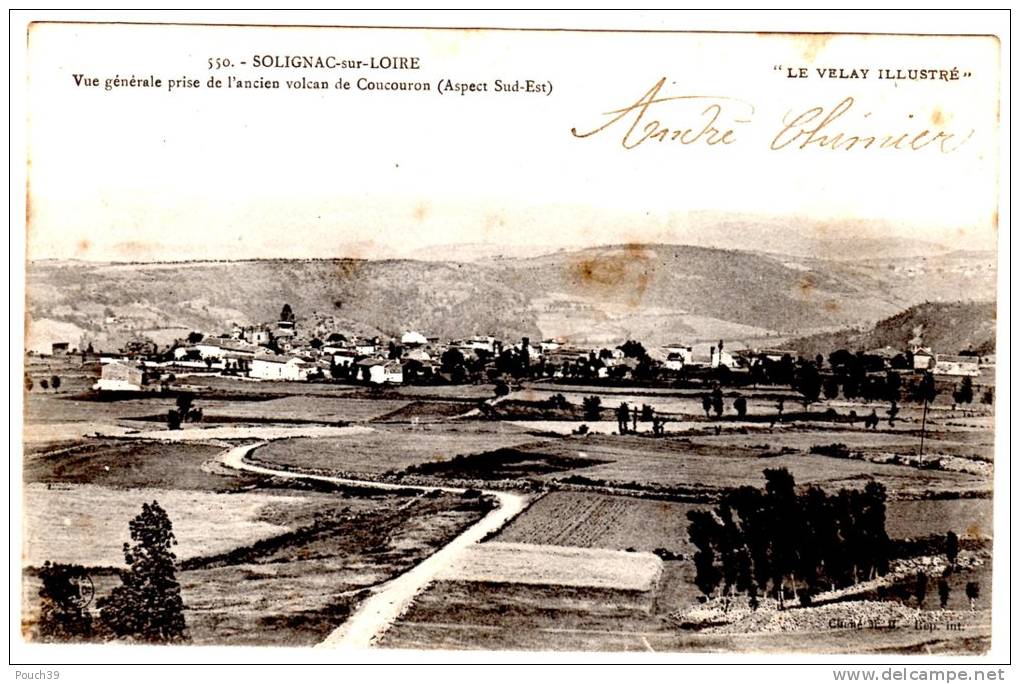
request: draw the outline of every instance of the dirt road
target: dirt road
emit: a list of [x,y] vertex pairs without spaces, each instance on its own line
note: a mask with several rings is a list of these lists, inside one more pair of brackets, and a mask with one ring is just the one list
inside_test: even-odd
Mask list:
[[[525,496],[507,492],[485,491],[499,502],[497,507],[442,548],[408,571],[383,584],[359,606],[346,622],[331,633],[319,646],[330,648],[367,648],[373,645],[407,609],[415,597],[466,548],[480,541],[523,511],[527,501]],[[254,465],[245,461],[245,457],[268,442],[260,442],[231,448],[221,454],[221,461],[230,468],[282,478],[319,480],[336,484],[392,490],[399,489],[437,490],[454,493],[462,493],[464,489],[448,487],[416,487],[299,473]]]

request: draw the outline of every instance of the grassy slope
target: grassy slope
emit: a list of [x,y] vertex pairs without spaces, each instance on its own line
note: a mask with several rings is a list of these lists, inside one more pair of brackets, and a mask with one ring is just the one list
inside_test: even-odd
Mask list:
[[800,338],[789,342],[787,346],[809,357],[819,353],[825,354],[837,349],[866,350],[888,346],[905,350],[916,340],[940,353],[954,354],[969,348],[979,353],[995,353],[995,339],[996,307],[994,302],[926,302],[911,307],[895,315],[880,321],[872,328],[862,330],[849,328]]
[[[688,315],[764,330],[799,333],[878,319],[925,297],[942,298],[962,291],[954,272],[979,257],[960,257],[939,270],[907,278],[897,264],[793,258],[751,251],[714,249],[677,245],[601,246],[540,257],[471,263],[394,260],[369,261],[345,259],[173,263],[169,264],[100,264],[81,262],[37,262],[28,264],[29,318],[38,323],[40,333],[70,325],[115,345],[131,331],[163,329],[170,339],[187,329],[221,330],[231,322],[246,323],[275,320],[284,302],[289,303],[304,326],[319,318],[354,332],[394,334],[414,328],[447,338],[487,332],[508,338],[541,335],[542,306],[535,301],[557,292],[590,311],[580,321],[593,327],[616,320],[610,330],[635,333],[661,330],[662,335],[691,336]],[[967,291],[982,297],[994,297],[994,273],[985,269],[967,278]]]

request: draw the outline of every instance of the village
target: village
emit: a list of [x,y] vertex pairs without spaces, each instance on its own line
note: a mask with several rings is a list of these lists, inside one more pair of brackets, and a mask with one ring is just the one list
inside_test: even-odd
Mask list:
[[651,386],[709,386],[788,385],[801,391],[810,402],[824,393],[831,400],[841,384],[846,397],[885,398],[889,382],[900,386],[927,373],[945,383],[994,374],[995,354],[980,355],[967,349],[948,355],[917,344],[907,349],[831,350],[829,356],[807,359],[792,349],[748,347],[739,341],[681,342],[647,349],[637,340],[621,340],[618,346],[584,346],[560,339],[505,341],[486,334],[445,341],[413,330],[391,337],[365,337],[342,331],[304,330],[289,305],[284,305],[279,321],[253,326],[231,326],[228,332],[194,332],[163,349],[147,338],[136,339],[116,351],[81,350],[64,341],[52,344],[52,356],[80,356],[83,364],[100,363],[100,376],[92,389],[104,392],[144,392],[161,390],[182,376],[218,375],[263,382],[279,381],[353,383],[371,386],[469,384],[527,379],[610,384],[622,382]]

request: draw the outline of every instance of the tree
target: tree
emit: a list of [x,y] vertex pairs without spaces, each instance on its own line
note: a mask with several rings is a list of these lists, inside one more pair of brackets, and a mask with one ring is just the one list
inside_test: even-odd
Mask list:
[[583,398],[582,402],[584,415],[585,420],[592,421],[598,421],[601,417],[601,398],[595,395],[594,395]]
[[823,384],[823,391],[824,397],[828,400],[833,400],[837,398],[839,394],[839,382],[835,376],[831,376],[825,380]]
[[187,338],[187,342],[192,345],[198,344],[200,342],[204,339],[204,334],[197,331],[193,331],[188,334]]
[[50,384],[54,391],[59,390],[61,383],[61,379],[58,375],[53,375],[50,379]]
[[624,402],[619,405],[616,411],[618,426],[618,432],[621,436],[628,432],[628,424],[630,416],[630,411],[628,403]]
[[899,401],[900,397],[900,392],[902,381],[899,373],[889,371],[886,376],[884,391],[884,398],[891,403],[895,403]]
[[702,407],[706,415],[706,419],[709,418],[710,412],[712,408],[712,399],[710,395],[706,394],[702,398]]
[[693,557],[696,572],[695,583],[698,588],[706,598],[710,597],[722,578],[722,574],[715,565],[714,561],[713,540],[718,536],[718,525],[710,512],[693,510],[686,513],[690,523],[688,530],[690,539],[696,550]]
[[953,531],[949,531],[946,536],[945,549],[946,556],[951,568],[955,570],[959,552],[959,538]]
[[442,353],[440,358],[442,370],[447,373],[452,373],[455,368],[465,364],[465,358],[462,352],[455,347],[450,347]]
[[918,456],[919,463],[923,463],[923,454],[928,406],[935,399],[937,392],[937,388],[933,374],[927,370],[915,389],[915,395],[918,400],[923,402],[921,433]]
[[175,573],[175,556],[171,549],[177,542],[172,530],[172,523],[163,508],[155,500],[150,504],[143,504],[142,512],[129,523],[130,534],[133,544],[124,543],[124,557],[129,569],[119,571],[121,584],[97,603],[101,619],[116,637],[152,643],[179,642],[188,640],[183,611],[184,607]]
[[913,388],[913,396],[916,402],[930,403],[934,402],[938,392],[934,376],[930,371],[925,371],[919,382],[916,383]]
[[975,581],[970,581],[965,586],[965,591],[966,595],[969,600],[971,611],[975,610],[976,601],[979,597],[979,589],[980,591],[979,583]]
[[803,401],[805,408],[811,403],[818,400],[822,387],[821,379],[817,369],[813,364],[805,363],[801,367],[795,381],[797,390],[803,397]]
[[784,607],[786,578],[794,576],[797,571],[800,553],[799,544],[804,540],[800,538],[800,524],[803,520],[795,491],[795,480],[786,468],[764,470],[766,481],[766,508],[769,512],[772,527],[771,540],[772,588],[780,602],[780,608]]
[[40,380],[40,385],[43,390],[47,390],[49,387],[49,381],[45,378],[44,378]]
[[506,396],[510,394],[510,389],[506,382],[501,380],[496,382],[494,390],[497,397],[502,397]]
[[167,414],[167,425],[169,430],[176,430],[181,428],[182,420],[181,414],[176,410],[170,409]]
[[84,568],[79,565],[56,564],[46,561],[40,572],[42,587],[39,592],[40,600],[40,615],[36,630],[37,637],[42,641],[65,641],[91,638],[93,631],[92,616],[86,608],[93,592],[91,582]]
[[711,399],[712,408],[717,417],[721,417],[724,410],[723,394],[720,388],[716,387],[712,392]]
[[738,416],[742,418],[746,416],[747,410],[747,402],[745,398],[739,395],[734,401],[734,409]]
[[950,593],[950,585],[944,576],[938,583],[938,590],[941,609],[945,610],[948,604]]
[[894,401],[892,401],[888,410],[888,421],[890,426],[894,426],[894,422],[899,412],[898,404]]
[[323,347],[323,343],[321,339],[317,338],[314,338],[309,341],[309,346],[314,349],[318,350]]
[[923,608],[924,601],[927,593],[928,579],[927,575],[922,571],[918,571],[915,580],[915,595],[918,605],[918,609]]
[[194,399],[194,395],[188,392],[180,392],[176,398],[176,402],[177,410],[183,420],[189,413],[192,407]]
[[623,344],[618,347],[623,353],[627,357],[641,359],[647,356],[646,350],[640,342],[632,340],[628,340]]
[[974,395],[972,381],[970,377],[964,377],[958,387],[954,390],[952,395],[955,404],[968,404],[972,403]]
[[291,307],[288,303],[285,303],[282,308],[279,320],[285,322],[295,322],[295,316]]

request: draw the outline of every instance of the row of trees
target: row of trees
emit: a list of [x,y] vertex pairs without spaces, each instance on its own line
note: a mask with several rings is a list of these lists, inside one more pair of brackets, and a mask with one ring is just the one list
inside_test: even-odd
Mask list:
[[[61,378],[57,375],[52,375],[49,379],[43,378],[39,381],[39,385],[44,391],[52,387],[53,390],[59,390],[62,383]],[[31,392],[35,386],[35,382],[31,376],[27,373],[24,374],[24,382],[25,390]]]
[[770,596],[779,600],[781,608],[787,599],[797,595],[806,605],[818,591],[847,586],[888,572],[889,540],[885,529],[886,491],[881,483],[869,482],[863,490],[843,490],[831,496],[815,485],[798,495],[793,476],[785,469],[765,469],[765,490],[747,486],[728,492],[714,510],[693,510],[688,513],[690,540],[696,548],[694,559],[697,587],[708,598],[721,588],[722,596],[746,595],[752,608],[757,607],[760,596]]
[[186,641],[188,637],[180,588],[175,572],[176,556],[171,549],[176,543],[170,519],[158,502],[143,504],[142,512],[129,522],[131,544],[124,543],[124,555],[127,568],[118,572],[121,584],[97,602],[98,616],[92,614],[89,605],[94,590],[84,568],[76,565],[45,563],[40,573],[42,584],[39,594],[41,600],[39,621],[35,628],[35,637],[42,641],[104,640],[119,639],[149,643],[169,643]]

